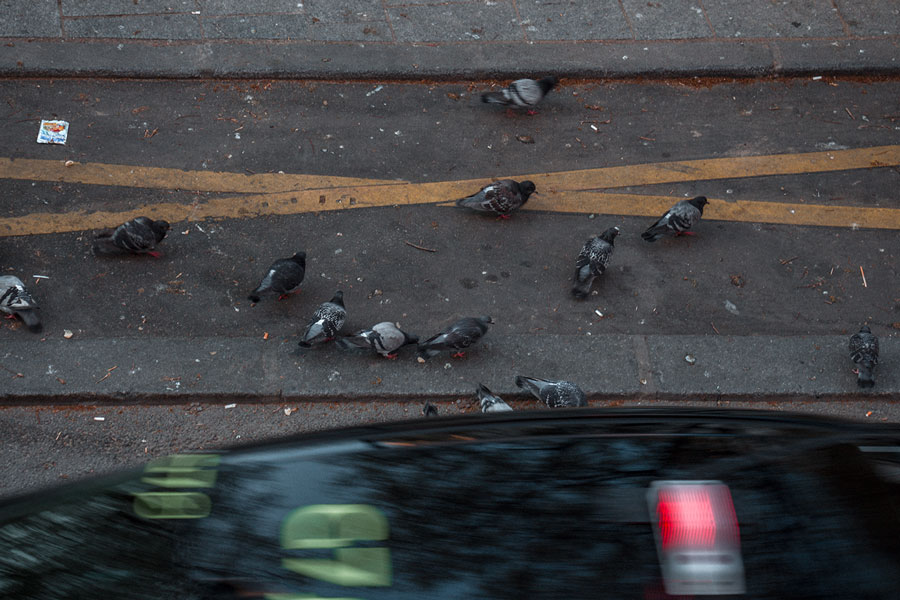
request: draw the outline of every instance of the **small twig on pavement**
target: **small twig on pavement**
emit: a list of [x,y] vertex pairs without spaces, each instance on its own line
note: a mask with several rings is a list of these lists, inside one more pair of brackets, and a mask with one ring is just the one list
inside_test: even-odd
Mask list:
[[420,246],[412,243],[408,241],[405,241],[406,246],[407,245],[423,251],[431,252],[433,253],[437,251],[436,249],[432,249]]
[[862,278],[863,286],[867,288],[867,283],[864,271],[862,266],[860,264],[860,270]]

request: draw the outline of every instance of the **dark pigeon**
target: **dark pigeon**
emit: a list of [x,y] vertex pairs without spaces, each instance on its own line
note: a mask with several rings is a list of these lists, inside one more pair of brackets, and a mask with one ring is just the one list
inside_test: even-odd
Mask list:
[[607,268],[614,249],[614,240],[620,232],[619,227],[613,227],[608,229],[600,235],[589,239],[584,245],[577,258],[572,293],[575,298],[582,299],[587,297],[594,279],[604,273]]
[[95,254],[148,254],[155,257],[159,257],[160,253],[154,249],[165,237],[171,225],[165,220],[152,220],[147,217],[141,216],[124,223],[113,229],[103,230],[95,234],[92,247]]
[[279,294],[282,299],[296,289],[303,281],[305,274],[306,252],[300,251],[289,258],[276,260],[269,268],[267,273],[258,286],[248,297],[251,302],[258,303],[262,295],[270,292]]
[[426,401],[423,407],[422,412],[425,417],[437,417],[439,413],[438,412],[437,408],[428,401]]
[[858,376],[858,386],[866,388],[873,387],[875,383],[874,369],[878,362],[879,347],[877,337],[873,334],[868,326],[864,325],[859,332],[852,335],[849,341],[850,358],[858,366],[855,370]]
[[570,407],[582,407],[587,406],[584,392],[574,383],[567,381],[554,381],[522,376],[517,376],[514,382],[517,386],[529,392],[551,408]]
[[18,316],[25,324],[29,330],[36,333],[42,331],[42,323],[40,317],[38,305],[26,289],[22,281],[13,275],[0,276],[0,310],[11,317]]
[[381,322],[369,329],[363,330],[337,340],[337,344],[344,349],[370,349],[387,358],[393,359],[397,357],[397,351],[405,345],[418,342],[418,337],[405,332],[392,322]]
[[540,102],[549,91],[553,89],[558,82],[557,77],[549,76],[536,81],[532,79],[521,79],[513,81],[510,85],[497,92],[486,92],[481,95],[482,102],[498,104],[519,108],[532,108]]
[[509,412],[514,410],[509,405],[498,396],[494,394],[485,386],[479,383],[476,393],[478,399],[480,403],[481,411],[484,413]]
[[702,217],[704,207],[708,202],[706,196],[699,196],[689,200],[684,200],[677,203],[673,206],[654,224],[641,234],[643,239],[650,242],[656,241],[670,233],[675,235],[686,234],[692,234],[691,229]]
[[527,201],[530,195],[535,192],[535,184],[530,181],[517,182],[507,179],[494,182],[484,187],[474,195],[456,200],[458,206],[481,212],[493,213],[507,219],[512,212],[522,207]]
[[464,318],[457,321],[443,331],[425,341],[418,344],[418,361],[423,362],[444,350],[455,351],[454,357],[464,356],[463,350],[476,343],[487,331],[488,327],[493,321],[490,315],[472,318]]
[[337,291],[331,300],[320,305],[316,310],[299,344],[302,348],[307,348],[330,341],[334,338],[343,326],[346,318],[346,312],[343,301],[343,291]]

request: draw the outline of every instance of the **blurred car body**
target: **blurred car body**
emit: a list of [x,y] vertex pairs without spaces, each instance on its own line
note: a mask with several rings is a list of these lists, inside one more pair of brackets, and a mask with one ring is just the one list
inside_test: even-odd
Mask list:
[[647,409],[578,409],[430,419],[323,432],[218,452],[178,455],[155,461],[143,468],[6,501],[0,504],[0,598],[204,599],[209,598],[321,599],[534,598],[660,598],[742,594],[749,598],[900,598],[900,428],[776,413]]

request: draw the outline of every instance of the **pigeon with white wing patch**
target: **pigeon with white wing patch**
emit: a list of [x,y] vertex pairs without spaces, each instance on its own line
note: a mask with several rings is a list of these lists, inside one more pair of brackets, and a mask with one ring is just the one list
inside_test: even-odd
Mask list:
[[702,217],[704,206],[709,202],[705,196],[699,196],[689,200],[683,200],[675,204],[655,223],[642,234],[642,238],[649,242],[654,242],[668,234],[676,235],[693,235],[692,228]]
[[42,332],[42,324],[39,312],[39,307],[20,279],[14,276],[0,276],[0,311],[6,313],[11,318],[18,316],[32,332]]
[[551,408],[572,407],[582,407],[587,406],[586,398],[584,392],[574,383],[562,380],[558,381],[548,380],[533,377],[517,376],[515,380],[515,385],[527,391]]
[[333,340],[343,326],[347,315],[343,301],[343,292],[338,290],[331,300],[320,305],[316,310],[304,333],[299,345],[304,348],[308,348]]
[[572,293],[575,298],[583,299],[588,296],[592,284],[595,278],[603,274],[607,268],[614,249],[614,241],[620,232],[619,227],[611,227],[598,236],[592,238],[585,243],[577,258]]

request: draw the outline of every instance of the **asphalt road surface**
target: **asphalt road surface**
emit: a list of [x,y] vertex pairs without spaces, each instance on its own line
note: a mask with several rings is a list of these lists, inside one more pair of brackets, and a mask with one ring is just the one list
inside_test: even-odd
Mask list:
[[[890,339],[900,325],[898,273],[900,82],[824,78],[780,81],[567,82],[548,97],[537,115],[509,115],[477,100],[489,83],[408,84],[268,82],[25,80],[0,82],[0,269],[26,279],[43,307],[46,344],[63,343],[63,331],[98,351],[113,344],[144,344],[163,359],[201,348],[208,355],[210,340],[290,345],[289,361],[372,385],[381,381],[373,359],[349,360],[331,349],[301,356],[294,343],[315,306],[343,288],[349,316],[347,331],[388,319],[426,337],[461,315],[491,314],[497,322],[490,337],[515,339],[521,353],[561,352],[586,336],[780,336],[847,336],[865,321]],[[178,450],[215,446],[311,428],[411,416],[418,403],[283,404],[276,395],[269,404],[151,406],[96,409],[9,407],[1,409],[3,494]],[[89,254],[91,232],[141,212],[174,222],[160,259],[100,259]],[[496,177],[530,175],[540,193],[509,221],[464,212],[447,203]],[[584,240],[615,224],[622,229],[609,271],[584,303],[569,297],[572,263]],[[712,200],[694,236],[647,244],[638,236],[672,201],[701,194]],[[272,261],[304,248],[309,255],[302,293],[283,301],[267,298],[253,307],[246,298]],[[895,421],[900,416],[890,399],[841,405],[796,404],[786,397],[774,407]],[[116,362],[94,366],[87,386],[113,384],[125,371],[153,370],[124,355]],[[54,386],[66,386],[90,357],[66,357],[42,368],[41,375]],[[35,144],[40,118],[70,122],[66,146]],[[476,353],[467,379],[509,378],[508,366]],[[2,322],[3,357],[34,338],[17,323]],[[777,358],[762,352],[747,356],[740,376],[763,378]],[[152,376],[170,388],[182,386],[186,375],[160,371]],[[17,365],[0,359],[11,386],[22,384]],[[616,366],[616,348],[599,348],[604,364]],[[467,399],[441,405],[444,411],[471,410]],[[427,372],[430,379],[442,377],[441,360]],[[198,425],[197,412],[217,416]],[[411,377],[404,386],[427,385]]]

